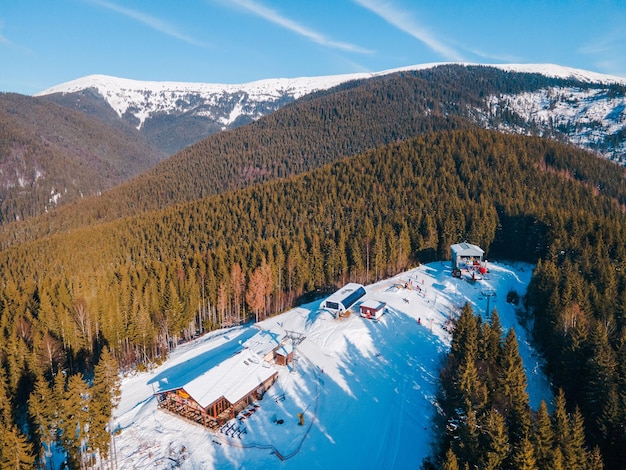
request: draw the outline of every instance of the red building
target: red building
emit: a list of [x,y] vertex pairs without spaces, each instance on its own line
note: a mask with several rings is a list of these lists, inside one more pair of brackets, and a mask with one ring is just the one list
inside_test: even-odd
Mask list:
[[370,299],[360,304],[360,316],[370,319],[377,319],[381,317],[384,311],[386,304],[385,302]]

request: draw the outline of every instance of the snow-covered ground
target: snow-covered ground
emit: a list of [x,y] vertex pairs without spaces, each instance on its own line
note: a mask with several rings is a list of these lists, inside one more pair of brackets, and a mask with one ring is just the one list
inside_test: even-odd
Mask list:
[[[347,318],[336,319],[327,311],[319,310],[321,300],[302,306],[257,324],[214,332],[176,349],[167,362],[152,371],[123,378],[122,399],[115,413],[115,421],[120,430],[115,439],[118,468],[179,468],[192,469],[219,468],[416,468],[431,451],[438,371],[451,340],[446,325],[468,301],[479,314],[497,308],[505,331],[515,328],[527,372],[532,407],[537,408],[541,399],[551,399],[551,392],[523,328],[518,322],[514,306],[506,303],[506,294],[512,290],[524,295],[532,273],[532,265],[489,263],[489,272],[483,280],[475,282],[453,278],[449,262],[437,262],[418,267],[395,277],[366,287],[367,295],[356,304]],[[260,329],[282,335],[287,330],[303,334],[305,338],[296,348],[294,365],[278,367],[280,377],[258,404],[257,411],[244,421],[233,420],[229,423],[238,433],[211,432],[200,426],[158,409],[154,392],[172,388],[185,383],[238,351]],[[386,302],[388,311],[377,321],[360,318],[357,305],[368,299]],[[298,413],[304,413],[304,425],[299,425]]]

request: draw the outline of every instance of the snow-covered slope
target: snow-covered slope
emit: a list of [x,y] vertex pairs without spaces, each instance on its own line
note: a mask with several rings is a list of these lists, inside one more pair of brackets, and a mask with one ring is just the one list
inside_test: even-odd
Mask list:
[[[543,136],[552,136],[558,133],[565,135],[570,143],[582,148],[590,149],[621,163],[626,163],[626,139],[612,136],[618,136],[626,131],[626,100],[623,94],[612,94],[601,88],[586,89],[578,87],[553,87],[530,92],[492,96],[488,100],[490,117],[496,116],[500,110],[510,110],[523,118],[524,125],[516,125],[509,122],[501,122],[494,126],[501,130],[519,133],[528,133],[529,126],[537,134]],[[612,145],[606,143],[614,137]]]
[[[320,300],[253,325],[217,331],[178,348],[167,362],[152,371],[123,378],[122,399],[114,418],[120,432],[114,437],[118,468],[152,469],[161,468],[209,469],[214,468],[385,468],[390,469],[419,468],[421,462],[431,451],[438,373],[441,358],[449,348],[448,321],[458,315],[460,307],[469,301],[480,314],[497,307],[504,329],[515,328],[527,372],[532,407],[536,409],[541,399],[551,400],[551,393],[524,330],[518,323],[514,306],[506,303],[507,293],[512,290],[523,295],[531,276],[531,265],[489,264],[490,272],[484,280],[473,283],[452,277],[449,263],[438,262],[419,267],[390,279],[367,286],[367,295],[361,301],[371,299],[386,302],[388,311],[376,322],[353,315],[337,320],[328,311],[319,310]],[[158,409],[154,393],[185,382],[244,347],[254,348],[251,338],[259,329],[277,337],[288,331],[300,333],[306,338],[296,347],[294,366],[277,366],[279,378],[259,403],[259,408],[245,420],[232,419],[227,425],[231,431],[213,433],[200,426]],[[298,425],[298,413],[304,413],[304,426]]]

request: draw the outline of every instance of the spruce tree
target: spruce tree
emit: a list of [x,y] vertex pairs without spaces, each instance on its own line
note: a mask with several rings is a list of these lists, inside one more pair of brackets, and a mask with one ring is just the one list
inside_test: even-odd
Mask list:
[[595,446],[588,456],[588,461],[587,466],[588,470],[604,470],[604,465],[602,455],[598,446]]
[[481,461],[480,468],[492,470],[500,469],[509,454],[510,448],[507,430],[504,419],[500,413],[492,407],[486,414],[481,427]]
[[550,468],[553,458],[554,433],[546,403],[543,399],[536,414],[533,432],[531,437],[535,448],[536,459],[538,467],[542,469]]
[[505,398],[508,407],[507,414],[507,422],[512,445],[514,446],[528,436],[530,428],[530,415],[529,398],[526,389],[526,376],[521,357],[519,354],[518,346],[514,330],[510,329],[503,343],[501,358],[501,374],[498,388],[500,392]]
[[487,359],[495,364],[499,363],[501,351],[503,331],[499,316],[497,309],[493,309],[489,323],[490,328],[489,330],[489,334],[486,340],[488,346],[487,347],[488,355]]
[[90,417],[89,431],[90,435],[89,441],[92,449],[98,450],[101,458],[107,459],[108,455],[110,439],[112,410],[118,405],[121,397],[120,382],[118,371],[118,362],[106,346],[102,351],[99,361],[95,368],[93,381],[90,389],[91,399],[89,403]]
[[480,445],[479,441],[480,431],[479,424],[476,412],[469,402],[466,402],[465,407],[465,415],[461,416],[461,420],[459,426],[459,439],[458,446],[459,446],[457,454],[459,459],[467,463],[478,463],[480,456]]
[[446,452],[444,460],[442,464],[442,470],[459,470],[459,464],[456,456],[452,450],[453,449],[448,449],[448,451]]
[[14,425],[10,425],[7,429],[3,428],[0,435],[0,468],[4,469],[27,470],[31,470],[34,463],[35,458],[32,452],[32,444],[29,443],[26,436]]
[[76,374],[69,377],[63,399],[59,404],[61,418],[60,422],[61,436],[61,441],[65,450],[68,452],[71,464],[76,467],[82,465],[89,444],[88,439],[89,405],[90,398],[88,385],[84,380],[82,374]]
[[569,417],[566,408],[566,404],[565,395],[562,389],[559,389],[555,398],[555,408],[552,415],[553,428],[554,432],[554,443],[559,452],[562,459],[563,465],[565,465],[566,456],[571,454],[570,445],[570,430]]
[[28,412],[34,425],[33,430],[41,444],[41,449],[39,459],[45,465],[46,456],[51,454],[52,445],[56,439],[56,427],[55,406],[53,401],[52,392],[46,380],[42,376],[38,377],[33,391],[28,398]]
[[552,461],[551,466],[547,467],[542,467],[548,470],[568,470],[566,466],[565,466],[563,454],[560,448],[558,447],[554,449]]
[[517,447],[513,456],[513,467],[517,470],[538,470],[539,468],[537,465],[534,453],[533,445],[528,438],[523,438],[521,442],[517,446]]
[[451,345],[451,353],[456,360],[460,363],[464,357],[469,356],[474,360],[476,359],[478,350],[479,324],[478,318],[473,314],[473,310],[468,303],[461,310],[461,314],[455,325]]
[[568,448],[569,452],[565,454],[565,462],[568,468],[575,470],[583,470],[587,469],[588,459],[588,452],[585,443],[585,434],[583,417],[578,407],[576,407],[570,419],[570,429],[569,444]]

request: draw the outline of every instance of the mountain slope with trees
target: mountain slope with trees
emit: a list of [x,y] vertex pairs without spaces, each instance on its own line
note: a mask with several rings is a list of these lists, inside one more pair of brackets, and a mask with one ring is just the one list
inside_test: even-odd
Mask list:
[[0,224],[4,225],[16,220],[25,220],[86,196],[94,195],[111,188],[153,166],[164,158],[163,154],[147,145],[144,139],[137,133],[131,130],[121,130],[104,124],[79,112],[55,105],[45,100],[16,94],[0,94]]
[[[326,90],[345,82],[383,76],[395,73],[390,70],[381,72],[286,79],[270,79],[244,84],[223,84],[138,81],[99,75],[86,76],[45,90],[37,95],[73,109],[80,109],[92,116],[104,119],[107,123],[135,127],[154,145],[170,155],[215,133],[249,123],[282,107],[298,98],[317,90]],[[562,83],[544,84],[539,88],[531,86],[511,92],[500,90],[481,96],[481,105],[475,108],[471,120],[478,125],[494,127],[510,132],[558,137],[585,149],[590,149],[607,158],[624,163],[626,156],[626,143],[624,131],[626,124],[624,109],[626,79],[550,64],[502,64],[487,66],[502,72],[516,72],[563,79]],[[436,68],[434,64],[422,64],[395,69],[410,73]],[[499,121],[503,110],[509,117],[516,115],[513,122]],[[453,64],[439,64],[443,67],[460,67]]]
[[[624,296],[625,277],[626,233],[624,170],[587,153],[545,140],[472,129],[431,133],[381,147],[304,173],[90,227],[85,227],[14,246],[0,253],[1,305],[0,327],[5,340],[0,347],[1,375],[10,412],[4,414],[3,429],[9,430],[35,412],[24,402],[33,392],[37,378],[44,377],[51,389],[63,369],[69,377],[92,373],[105,346],[123,367],[137,367],[164,357],[177,343],[209,329],[252,319],[260,320],[293,304],[303,295],[318,292],[349,281],[368,283],[405,269],[411,262],[447,259],[449,245],[465,238],[483,246],[489,256],[541,263],[537,282],[558,297],[530,293],[527,299],[540,333],[550,340],[556,334],[563,342],[543,341],[553,378],[557,378],[559,363],[573,346],[569,336],[576,332],[576,353],[588,352],[599,359],[568,365],[588,377],[605,378],[595,386],[613,390],[615,399],[594,416],[585,401],[595,394],[566,394],[568,410],[578,405],[588,429],[612,429],[603,434],[586,436],[591,449],[598,445],[607,463],[623,462],[620,447],[612,452],[611,441],[625,438],[613,425],[624,421],[626,408],[619,398],[625,382],[624,371],[609,364],[624,349]],[[77,462],[85,456],[76,453],[75,440],[60,442]],[[58,386],[80,393],[80,377]],[[562,265],[567,276],[554,267],[545,282],[542,267]],[[604,338],[591,332],[611,324]],[[563,283],[563,288],[549,290],[554,283]],[[30,453],[39,452],[40,439]],[[564,322],[549,320],[563,315]],[[606,368],[592,368],[601,362]]]
[[[332,161],[431,131],[472,127],[478,109],[484,106],[484,97],[498,93],[511,94],[574,83],[570,80],[547,77],[543,75],[508,72],[488,67],[471,67],[448,65],[423,70],[403,72],[367,80],[349,82],[334,89],[309,95],[252,124],[215,135],[182,151],[130,182],[103,194],[28,223],[4,227],[0,240],[3,246],[53,233],[148,211],[277,178],[282,178],[315,168]],[[491,119],[491,125],[521,123],[510,111],[501,108]],[[575,82],[584,87],[592,87],[601,85]]]

